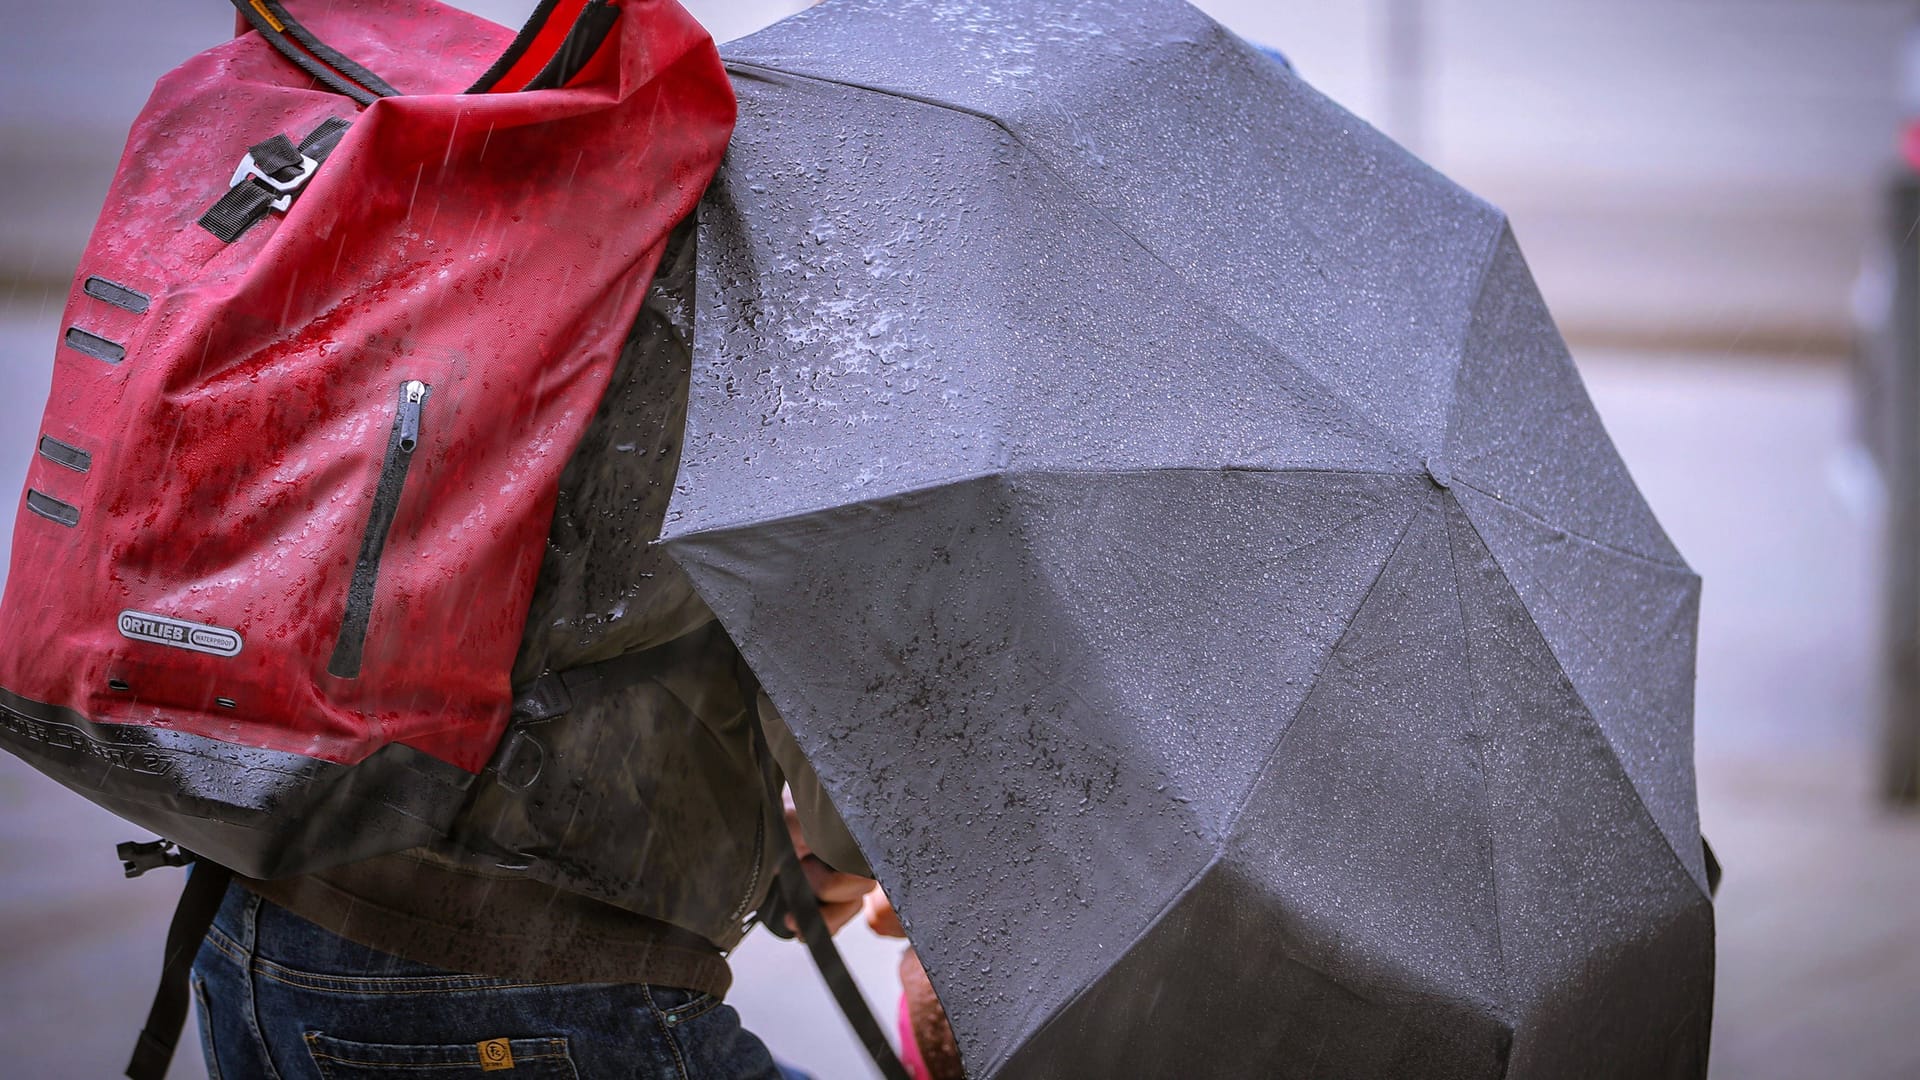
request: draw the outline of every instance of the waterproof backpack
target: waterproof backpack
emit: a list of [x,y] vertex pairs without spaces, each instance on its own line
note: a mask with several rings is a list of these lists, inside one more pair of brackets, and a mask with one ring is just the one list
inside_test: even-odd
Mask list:
[[0,744],[79,793],[209,860],[254,877],[282,876],[422,844],[445,832],[509,723],[510,674],[552,515],[559,475],[595,411],[670,229],[693,208],[724,151],[734,98],[707,33],[672,0],[545,0],[520,35],[431,0],[296,5],[304,23],[277,0],[236,0],[251,29],[165,75],[138,119],[69,295],[48,404],[18,517],[0,625]]

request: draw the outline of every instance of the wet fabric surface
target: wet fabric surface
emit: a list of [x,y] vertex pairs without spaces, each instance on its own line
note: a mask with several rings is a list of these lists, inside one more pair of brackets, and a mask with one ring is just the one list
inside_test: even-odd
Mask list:
[[1696,1076],[1705,1071],[1713,949],[1690,757],[1693,638],[1699,589],[1613,451],[1503,219],[1184,5],[1027,2],[909,5],[834,0],[726,50],[742,109],[734,145],[702,212],[702,265],[686,448],[664,535],[790,725],[909,926],[976,1076],[1172,1075]]

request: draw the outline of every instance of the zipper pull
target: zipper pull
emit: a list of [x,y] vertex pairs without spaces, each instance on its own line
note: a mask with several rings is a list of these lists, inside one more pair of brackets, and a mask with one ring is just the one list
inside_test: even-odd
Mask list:
[[411,454],[418,444],[424,400],[428,391],[428,385],[418,380],[411,380],[403,384],[400,414],[400,428],[399,447],[402,452]]

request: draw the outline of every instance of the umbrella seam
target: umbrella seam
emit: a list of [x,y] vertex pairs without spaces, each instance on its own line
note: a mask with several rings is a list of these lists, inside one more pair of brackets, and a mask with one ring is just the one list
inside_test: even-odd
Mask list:
[[1457,346],[1453,352],[1454,368],[1446,403],[1446,414],[1441,437],[1441,453],[1443,460],[1451,460],[1458,417],[1459,392],[1467,357],[1467,347],[1473,335],[1479,305],[1485,294],[1486,286],[1499,253],[1501,240],[1511,232],[1511,223],[1504,211],[1500,211],[1494,228],[1490,230],[1485,253],[1481,259],[1475,282],[1468,293],[1469,299]]
[[771,74],[862,91],[943,110],[952,111],[985,121],[1006,134],[1024,152],[1066,187],[1082,204],[1118,232],[1183,286],[1193,304],[1208,310],[1268,348],[1341,407],[1374,430],[1385,447],[1415,461],[1420,457],[1402,444],[1384,424],[1344,394],[1327,385],[1313,371],[1291,360],[1279,346],[1206,298],[1173,264],[1144,242],[1102,206],[1086,195],[1065,173],[1037,151],[1003,119],[975,109],[894,89],[793,71],[747,61],[724,59],[726,69]]
[[1354,610],[1354,614],[1339,636],[1328,649],[1326,658],[1315,672],[1292,715],[1285,726],[1268,748],[1260,770],[1256,773],[1239,802],[1227,819],[1222,831],[1224,843],[1234,832],[1261,783],[1272,771],[1287,740],[1294,730],[1296,721],[1316,692],[1329,666],[1333,663],[1341,645],[1352,632],[1354,623],[1370,601],[1397,555],[1418,515],[1417,509],[1408,519]]
[[[1037,1028],[1023,1035],[1019,1042],[988,1067],[985,1074],[994,1075],[1007,1064],[1020,1047],[1034,1044],[1139,945],[1198,885],[1226,856],[1224,838],[1211,858],[1184,883],[1181,889],[1156,912],[1130,944],[1097,972],[1090,976]],[[1294,715],[1269,749],[1260,771],[1255,775],[1239,805],[1227,821],[1223,836],[1229,838],[1262,782],[1271,772],[1300,712],[1312,697],[1321,679],[1354,624],[1350,621],[1347,628],[1328,651],[1327,659],[1315,674]],[[1355,610],[1355,616],[1366,607],[1395,558],[1418,515],[1418,511],[1408,519]],[[1290,951],[1289,959],[1322,974],[1343,987],[1347,985]]]
[[[1504,1019],[1513,1024],[1513,992],[1505,952],[1500,894],[1501,886],[1497,860],[1494,854],[1495,837],[1492,823],[1491,800],[1483,742],[1476,737],[1473,744],[1479,768],[1479,786],[1483,830],[1488,860],[1488,870],[1493,902],[1495,944],[1499,959]],[[1442,510],[1443,527],[1446,531],[1449,566],[1462,640],[1462,660],[1466,675],[1469,707],[1478,711],[1476,685],[1473,674],[1472,637],[1467,625],[1453,522]]]
[[1556,524],[1456,474],[1452,479],[1453,484],[1467,488],[1494,501],[1503,507],[1539,525],[1558,533],[1620,556],[1682,573],[1697,580],[1699,576],[1683,561],[1675,561],[1647,555]]
[[1151,933],[1224,859],[1224,850],[1217,848],[1207,862],[1195,870],[1179,890],[1160,907],[1125,948],[1116,951],[1116,955],[1098,970],[1083,981],[1078,989],[1051,1012],[1038,1028],[1024,1034],[983,1072],[989,1076],[997,1074],[1020,1049],[1033,1045],[1116,967],[1139,947]]
[[1141,476],[1162,473],[1256,473],[1287,476],[1356,476],[1405,480],[1426,479],[1425,474],[1416,472],[1393,472],[1372,469],[1270,468],[1235,466],[1166,466],[1138,468],[1065,468],[985,470],[874,496],[791,511],[772,518],[760,518],[668,534],[664,528],[662,536],[647,542],[668,547],[697,538],[723,536],[733,532],[791,523],[835,510],[870,506],[883,500],[922,495],[984,480],[1057,476]]
[[1621,751],[1567,672],[1561,659],[1546,639],[1531,611],[1512,583],[1513,579],[1499,556],[1463,508],[1461,516],[1485,549],[1527,617],[1527,622],[1540,637],[1545,652],[1551,661],[1555,672],[1595,729],[1615,762],[1621,778],[1639,806],[1645,819],[1664,842],[1662,846],[1670,853],[1685,879],[1695,886],[1711,906],[1712,894],[1696,876],[1648,803],[1621,757]]
[[[1490,492],[1460,478],[1458,470],[1460,463],[1453,460],[1453,452],[1457,427],[1460,384],[1464,374],[1467,346],[1472,337],[1480,302],[1484,298],[1488,280],[1495,264],[1499,259],[1504,240],[1510,246],[1515,258],[1521,262],[1523,271],[1527,269],[1524,256],[1514,235],[1511,218],[1502,210],[1498,216],[1497,227],[1490,232],[1487,253],[1483,260],[1468,309],[1468,316],[1463,326],[1460,344],[1455,356],[1455,367],[1447,405],[1447,418],[1442,437],[1442,457],[1455,472],[1453,480],[1498,500],[1504,502]],[[1671,538],[1655,517],[1652,521],[1656,534],[1676,551],[1676,560],[1669,560],[1620,549],[1599,539],[1562,529],[1569,535],[1652,562],[1685,567],[1684,559],[1679,557]],[[1561,353],[1572,363],[1571,354],[1549,313],[1545,311],[1542,298],[1542,311]],[[1577,365],[1573,365],[1576,389],[1580,391],[1590,410],[1593,406],[1590,394],[1579,377]],[[1624,462],[1619,462],[1629,486],[1644,507],[1645,501]],[[1603,420],[1600,424],[1602,434],[1617,460],[1618,451],[1605,431]],[[1560,528],[1542,519],[1536,519],[1553,528]],[[1533,281],[1529,270],[1528,281]],[[1650,518],[1652,508],[1647,507]],[[1599,420],[1597,410],[1594,419]]]
[[[1294,721],[1300,720],[1300,709],[1306,709],[1306,703],[1313,698],[1313,692],[1332,661],[1332,657],[1340,648],[1340,642],[1344,642],[1354,627],[1351,620],[1327,651],[1327,657],[1308,683],[1308,689],[1281,732],[1269,747],[1260,768],[1260,773],[1255,773],[1244,795],[1240,797],[1240,803],[1225,821],[1225,828],[1221,828],[1221,839],[1209,860],[1190,876],[1180,890],[1169,899],[1140,930],[1132,944],[1119,951],[1116,956],[1099,970],[1090,976],[1064,1001],[1060,1005],[1039,1027],[1021,1037],[1020,1045],[1038,1042],[1044,1032],[1069,1013],[1077,1001],[1092,992],[1092,988],[1137,947],[1180,901],[1189,895],[1204,877],[1227,856],[1227,844],[1246,809],[1260,788],[1260,782],[1272,771],[1289,734],[1294,730]],[[1380,561],[1380,568],[1367,585],[1367,592],[1362,595],[1353,611],[1356,616],[1367,607],[1367,601],[1373,600],[1373,595],[1380,587],[1380,580],[1386,579],[1386,568],[1394,563],[1394,557],[1400,553],[1400,546],[1413,528],[1413,515],[1408,515],[1407,522],[1400,530],[1400,536],[1394,537],[1394,545]],[[990,1077],[1003,1067],[1018,1049],[1018,1045],[1009,1050],[986,1070]]]

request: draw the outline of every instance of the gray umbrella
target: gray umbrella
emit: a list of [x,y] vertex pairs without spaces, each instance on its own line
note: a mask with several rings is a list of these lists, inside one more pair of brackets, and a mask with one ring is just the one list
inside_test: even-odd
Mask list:
[[730,158],[703,211],[695,355],[686,444],[665,538],[767,687],[902,913],[977,1076],[1652,1077],[1704,1074],[1711,1006],[1712,920],[1690,759],[1697,582],[1655,521],[1607,439],[1500,212],[1462,191],[1181,2],[832,0],[728,50],[742,111]]

